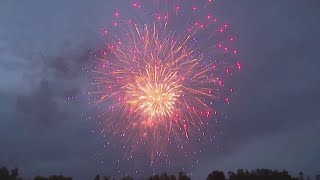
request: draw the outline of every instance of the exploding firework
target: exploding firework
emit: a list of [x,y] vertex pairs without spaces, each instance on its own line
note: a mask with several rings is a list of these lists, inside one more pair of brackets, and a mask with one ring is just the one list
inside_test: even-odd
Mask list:
[[132,153],[140,147],[146,147],[151,155],[151,162],[161,156],[168,157],[167,147],[171,146],[181,150],[185,153],[184,147],[194,141],[204,142],[206,134],[204,130],[209,124],[215,113],[214,104],[222,101],[229,102],[230,89],[223,83],[224,79],[241,66],[235,60],[237,51],[229,47],[236,37],[227,24],[219,22],[210,12],[212,8],[212,0],[182,1],[165,1],[130,2],[131,10],[127,10],[123,14],[118,11],[114,12],[114,23],[108,28],[101,28],[106,38],[106,48],[94,57],[98,63],[92,71],[94,81],[90,94],[94,100],[93,104],[100,110],[99,116],[102,120],[103,132],[115,136],[120,136],[124,147],[128,150],[127,157],[132,157]]

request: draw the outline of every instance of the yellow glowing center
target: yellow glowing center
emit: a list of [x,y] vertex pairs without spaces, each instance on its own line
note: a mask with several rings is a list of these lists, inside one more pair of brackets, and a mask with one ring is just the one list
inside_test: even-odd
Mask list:
[[161,70],[156,70],[155,68],[147,69],[146,75],[141,76],[135,79],[135,83],[128,84],[127,89],[127,95],[130,97],[128,101],[129,105],[136,111],[141,112],[145,116],[151,118],[159,118],[171,116],[175,107],[175,104],[180,93],[180,86],[176,78],[176,74],[170,72],[165,69]]
[[159,84],[155,83],[156,84],[147,84],[144,88],[140,89],[146,94],[141,94],[138,98],[141,102],[139,106],[139,110],[140,109],[145,113],[152,117],[157,116],[168,116],[172,114],[172,110],[174,109],[174,104],[178,95],[175,93],[171,91],[169,87],[163,84]]

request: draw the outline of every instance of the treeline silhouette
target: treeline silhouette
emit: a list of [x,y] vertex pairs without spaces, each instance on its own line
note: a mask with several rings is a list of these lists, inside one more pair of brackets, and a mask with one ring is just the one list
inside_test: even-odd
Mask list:
[[[299,174],[299,177],[293,177],[285,170],[280,171],[276,170],[264,169],[257,169],[251,171],[240,169],[235,172],[230,171],[226,174],[222,171],[214,170],[207,176],[206,180],[304,180],[304,175],[301,171]],[[147,178],[140,178],[138,179],[151,180],[192,180],[187,174],[183,172],[179,172],[177,176],[172,174],[170,176],[166,173],[153,175]],[[8,170],[5,166],[0,169],[0,180],[23,180],[23,178],[19,176],[19,172],[17,168],[11,169],[13,170]],[[53,175],[48,177],[38,176],[35,177],[34,180],[72,180],[72,177],[68,177],[61,175]],[[115,178],[108,176],[104,176],[96,175],[92,180],[115,180]],[[121,180],[133,180],[134,178],[130,176],[125,177],[119,179]],[[305,179],[307,180],[311,179],[309,176]]]

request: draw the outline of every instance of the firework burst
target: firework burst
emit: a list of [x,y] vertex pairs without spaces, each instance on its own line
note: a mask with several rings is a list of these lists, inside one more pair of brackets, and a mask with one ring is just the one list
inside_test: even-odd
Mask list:
[[202,142],[206,139],[204,130],[208,125],[215,112],[213,103],[224,101],[229,102],[228,91],[232,91],[223,84],[223,80],[241,66],[234,60],[237,51],[228,47],[236,37],[229,28],[227,24],[220,24],[216,18],[210,13],[212,5],[211,0],[203,1],[165,1],[137,2],[130,2],[131,10],[123,14],[118,11],[114,13],[114,21],[112,27],[101,29],[106,38],[106,48],[99,54],[94,57],[98,62],[96,67],[92,70],[94,82],[89,94],[93,96],[94,103],[101,111],[98,116],[103,120],[103,132],[122,137],[123,146],[128,150],[127,157],[132,157],[132,153],[141,146],[146,146],[151,155],[151,163],[159,156],[168,156],[166,149],[171,145],[177,149],[184,149],[185,145],[195,140]]

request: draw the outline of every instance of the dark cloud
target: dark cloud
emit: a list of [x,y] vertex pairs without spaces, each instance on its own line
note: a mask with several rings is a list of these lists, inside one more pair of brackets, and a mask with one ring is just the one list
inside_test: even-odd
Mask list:
[[81,99],[82,87],[81,79],[85,72],[82,68],[88,64],[88,47],[92,48],[97,41],[97,32],[91,32],[99,27],[90,27],[88,16],[81,18],[81,8],[93,8],[87,4],[76,1],[67,3],[63,2],[48,4],[36,0],[29,3],[16,4],[11,2],[4,2],[0,8],[0,22],[1,26],[0,35],[0,100],[0,140],[1,144],[0,153],[0,165],[17,166],[21,169],[22,176],[31,177],[39,175],[57,174],[61,172],[70,173],[74,176],[78,171],[77,166],[90,176],[92,176],[86,166],[96,167],[96,162],[93,155],[97,146],[88,129],[83,127],[84,123],[80,114],[86,109],[85,102]]
[[[18,85],[19,88],[28,87],[28,91],[19,90],[16,92],[11,92],[17,94],[16,107],[17,112],[21,113],[22,117],[29,120],[48,125],[52,125],[51,123],[59,122],[67,119],[68,110],[64,109],[63,103],[69,103],[75,100],[81,92],[81,85],[79,82],[79,78],[86,72],[81,68],[88,64],[89,58],[89,54],[87,49],[80,48],[72,49],[71,48],[66,53],[62,52],[54,57],[40,53],[31,53],[29,56],[19,57],[19,61],[4,61],[1,67],[10,72],[20,71],[23,75],[20,80],[22,84]],[[14,55],[12,55],[7,58],[14,57]]]
[[39,87],[37,87],[31,95],[27,96],[18,96],[17,103],[16,101],[17,112],[22,112],[23,117],[27,118],[25,119],[36,121],[36,123],[44,124],[48,126],[53,124],[51,123],[53,122],[57,122],[57,120],[66,119],[65,112],[64,114],[60,108],[59,110],[58,104],[52,91],[52,87],[50,87],[49,81],[43,80],[39,83]]
[[53,73],[59,78],[63,78],[74,79],[78,77],[81,70],[81,67],[88,65],[89,59],[89,50],[85,50],[84,52],[78,52],[77,50],[77,54],[75,56],[67,57],[60,57],[54,58],[54,60],[48,62],[52,62],[51,63],[47,65],[52,68],[54,72]]

